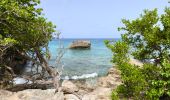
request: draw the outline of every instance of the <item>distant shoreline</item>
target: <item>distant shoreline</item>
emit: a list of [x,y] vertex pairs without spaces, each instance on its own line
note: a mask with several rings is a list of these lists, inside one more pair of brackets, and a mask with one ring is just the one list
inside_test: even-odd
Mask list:
[[[82,39],[85,40],[83,39],[89,40],[93,40],[94,39],[99,40],[110,39],[108,40],[114,39],[118,40],[122,38],[61,38],[61,40],[66,39],[70,40],[68,39],[72,40],[73,39],[78,40]],[[55,38],[53,38],[53,40],[58,40]]]

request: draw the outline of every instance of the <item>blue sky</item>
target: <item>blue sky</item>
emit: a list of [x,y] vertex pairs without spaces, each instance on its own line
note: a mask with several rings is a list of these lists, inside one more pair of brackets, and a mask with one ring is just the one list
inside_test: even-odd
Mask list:
[[138,15],[141,14],[144,9],[151,9],[158,8],[159,14],[162,14],[165,7],[165,6],[169,6],[170,4],[168,4],[168,0],[41,0],[41,5],[40,5],[44,10],[43,12],[48,20],[53,22],[57,26],[57,30],[61,31],[62,33],[61,37],[64,38],[119,38],[122,32],[118,32],[116,28],[123,26],[122,22],[121,24],[121,20],[122,18],[129,19],[134,19],[140,16]]

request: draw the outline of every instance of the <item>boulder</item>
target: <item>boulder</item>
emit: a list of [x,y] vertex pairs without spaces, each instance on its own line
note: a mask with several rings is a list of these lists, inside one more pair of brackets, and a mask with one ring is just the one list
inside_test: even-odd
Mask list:
[[69,48],[72,49],[81,49],[90,48],[91,46],[91,45],[90,41],[84,40],[76,40],[78,41],[73,41]]
[[61,87],[62,85],[61,89],[62,87],[62,91],[66,94],[70,94],[75,92],[79,92],[77,91],[79,90],[77,86],[70,81],[66,80],[63,81]]

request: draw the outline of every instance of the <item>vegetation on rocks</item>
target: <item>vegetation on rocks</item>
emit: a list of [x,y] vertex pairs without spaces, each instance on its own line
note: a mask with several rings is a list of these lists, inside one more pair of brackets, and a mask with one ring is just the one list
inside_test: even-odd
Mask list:
[[[124,25],[125,26],[117,29],[122,30],[125,32],[121,37],[122,37],[120,41],[116,42],[112,41],[105,41],[107,47],[111,49],[113,53],[113,55],[112,62],[116,64],[118,69],[122,72],[121,73],[122,85],[118,86],[118,88],[113,93],[112,97],[116,99],[117,97],[122,98],[142,99],[150,100],[169,99],[170,99],[170,80],[169,82],[170,74],[170,8],[165,8],[165,13],[159,16],[156,9],[149,11],[150,10],[145,10],[143,14],[140,15],[140,17],[134,20],[129,20],[123,19],[122,21]],[[143,62],[143,67],[135,65],[129,63],[130,59],[130,56],[133,56],[134,58],[139,60]]]
[[43,70],[42,69],[43,73],[39,73],[43,75],[47,70],[48,74],[52,75],[53,73],[52,69],[49,67],[47,62],[46,61],[45,57],[48,58],[49,56],[48,50],[47,46],[52,37],[52,33],[56,31],[54,30],[55,26],[53,24],[43,17],[41,8],[36,7],[40,2],[40,0],[1,0],[0,3],[0,84],[1,88],[11,86],[13,77],[17,74],[18,70],[16,70],[17,67],[25,64],[27,60],[32,61],[34,67],[41,66]]

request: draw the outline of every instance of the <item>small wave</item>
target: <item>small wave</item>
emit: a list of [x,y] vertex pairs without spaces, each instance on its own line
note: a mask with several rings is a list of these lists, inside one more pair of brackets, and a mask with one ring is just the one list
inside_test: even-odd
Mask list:
[[93,73],[91,74],[84,74],[80,76],[74,75],[76,76],[70,76],[72,77],[66,76],[64,78],[65,80],[74,79],[72,80],[83,79],[96,77],[99,75],[97,73]]

